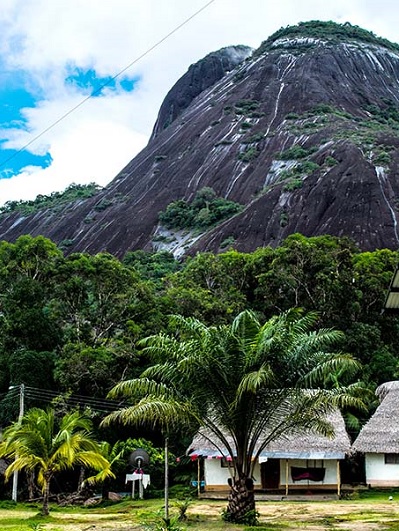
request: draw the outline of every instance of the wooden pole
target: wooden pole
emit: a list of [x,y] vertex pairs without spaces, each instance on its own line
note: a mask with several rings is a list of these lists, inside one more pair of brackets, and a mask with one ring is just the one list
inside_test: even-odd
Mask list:
[[286,491],[285,493],[287,497],[288,495],[288,484],[289,468],[288,459],[286,459]]
[[340,466],[340,462],[338,458],[337,461],[337,491],[338,497],[340,497],[341,491],[341,477]]

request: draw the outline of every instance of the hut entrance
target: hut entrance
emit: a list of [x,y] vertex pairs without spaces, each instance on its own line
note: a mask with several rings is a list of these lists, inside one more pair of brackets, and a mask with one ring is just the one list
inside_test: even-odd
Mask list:
[[261,477],[262,489],[278,489],[280,481],[280,459],[269,459],[265,462],[261,463]]

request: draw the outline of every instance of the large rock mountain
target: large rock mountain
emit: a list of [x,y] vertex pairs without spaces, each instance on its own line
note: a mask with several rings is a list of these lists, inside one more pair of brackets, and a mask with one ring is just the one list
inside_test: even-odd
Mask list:
[[[247,46],[226,48],[192,66],[166,97],[149,143],[115,178],[108,186],[93,197],[56,210],[44,210],[26,217],[14,211],[0,218],[0,238],[12,241],[22,234],[44,235],[58,242],[69,241],[68,251],[109,252],[121,257],[128,250],[152,248],[163,245],[177,253],[211,250],[220,252],[228,240],[238,250],[251,251],[260,246],[276,245],[291,233],[299,232],[307,236],[326,234],[351,237],[363,251],[381,248],[398,249],[399,168],[399,47],[356,26],[314,21],[279,30],[250,55]],[[180,199],[191,201],[203,187],[212,187],[218,196],[240,203],[244,208],[238,213],[203,233],[186,231],[170,232],[160,225],[158,215],[173,201]]]

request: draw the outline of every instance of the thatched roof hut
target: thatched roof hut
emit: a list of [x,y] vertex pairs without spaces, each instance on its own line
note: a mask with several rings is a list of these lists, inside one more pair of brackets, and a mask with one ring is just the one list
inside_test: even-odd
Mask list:
[[361,430],[353,445],[353,449],[359,452],[366,453],[395,453],[399,454],[399,418],[398,414],[399,408],[399,381],[391,381],[383,384],[377,388],[376,394],[381,402],[374,414]]
[[[332,425],[334,429],[334,437],[330,438],[313,432],[295,431],[270,442],[261,452],[259,458],[259,462],[265,461],[269,458],[282,459],[344,459],[350,448],[350,440],[346,430],[344,421],[340,412],[337,410],[326,418]],[[227,450],[220,441],[216,440],[214,435],[210,434],[207,430],[201,429],[194,438],[187,453],[193,458],[202,457],[213,458],[220,458],[229,456]],[[269,434],[266,432],[259,442],[260,445]],[[228,438],[229,444],[234,447],[232,440]]]

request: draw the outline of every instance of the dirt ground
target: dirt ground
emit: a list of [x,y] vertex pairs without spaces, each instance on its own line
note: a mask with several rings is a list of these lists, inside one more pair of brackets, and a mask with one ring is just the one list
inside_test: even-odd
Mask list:
[[[352,531],[399,530],[399,499],[390,501],[385,501],[327,501],[291,502],[287,501],[269,502],[265,501],[257,502],[257,509],[260,513],[259,524],[269,531],[292,531],[297,529],[312,531]],[[141,523],[148,520],[149,511],[154,514],[154,507],[145,509],[141,504],[128,507],[115,508],[112,512],[107,507],[81,512],[64,510],[51,512],[52,522],[42,523],[42,531],[137,531],[143,529]],[[198,500],[192,503],[187,511],[188,520],[184,525],[188,531],[242,531],[244,527],[221,522],[221,510],[227,506],[225,501]],[[0,510],[0,522],[10,517],[19,518],[29,526],[33,528],[29,521],[33,512]],[[16,528],[0,524],[1,531]],[[171,514],[175,510],[171,506]]]

